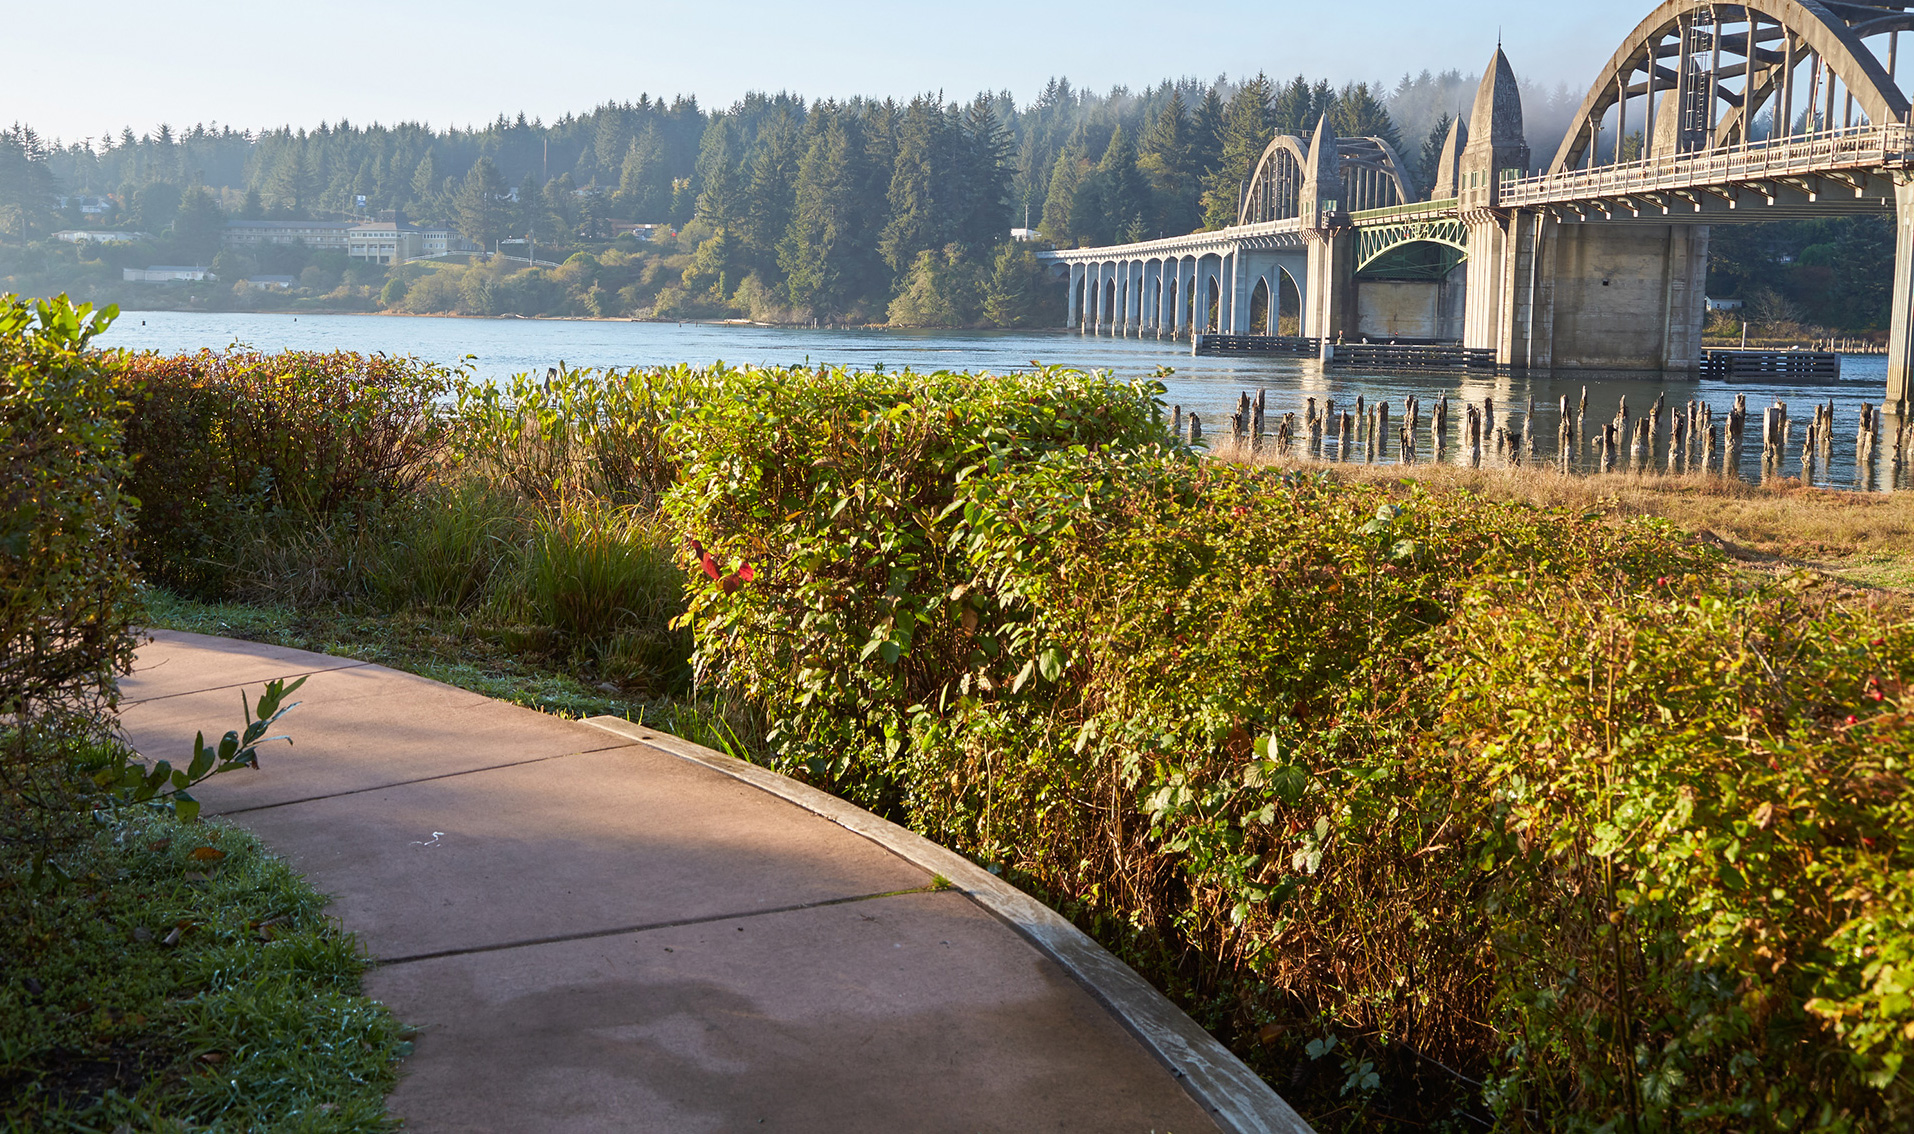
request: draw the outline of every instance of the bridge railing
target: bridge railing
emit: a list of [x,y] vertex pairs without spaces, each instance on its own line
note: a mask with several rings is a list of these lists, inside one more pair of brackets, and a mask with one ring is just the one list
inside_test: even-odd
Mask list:
[[1910,150],[1910,127],[1899,124],[1881,124],[1793,135],[1727,148],[1650,157],[1631,162],[1509,180],[1500,195],[1502,203],[1513,206],[1554,203],[1643,192],[1725,184],[1837,170],[1907,164],[1914,155]]
[[1351,221],[1358,225],[1386,224],[1403,220],[1419,219],[1430,214],[1445,214],[1455,212],[1456,198],[1445,198],[1434,200],[1414,202],[1374,209],[1356,211],[1349,214]]

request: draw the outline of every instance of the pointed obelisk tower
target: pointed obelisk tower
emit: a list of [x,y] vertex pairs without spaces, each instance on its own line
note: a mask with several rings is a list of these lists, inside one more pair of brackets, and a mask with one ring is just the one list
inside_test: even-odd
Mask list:
[[1346,211],[1338,136],[1324,114],[1315,130],[1309,148],[1300,205],[1304,229],[1310,230],[1334,227],[1339,215]]
[[1459,167],[1462,152],[1467,143],[1468,135],[1463,123],[1459,117],[1452,121],[1438,162],[1431,198],[1436,201],[1457,198],[1461,181]]
[[1531,157],[1525,135],[1520,90],[1510,65],[1499,44],[1477,90],[1465,144],[1458,166],[1460,204],[1464,210],[1499,207],[1501,182],[1528,175]]

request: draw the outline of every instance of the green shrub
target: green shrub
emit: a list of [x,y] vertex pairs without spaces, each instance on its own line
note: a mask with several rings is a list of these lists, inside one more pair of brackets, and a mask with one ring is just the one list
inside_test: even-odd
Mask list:
[[130,667],[135,638],[129,621],[134,579],[127,540],[133,504],[119,488],[124,469],[116,402],[111,383],[86,346],[117,313],[72,306],[64,297],[32,305],[12,296],[0,297],[0,721],[6,728],[0,744],[0,841],[39,827],[38,814],[64,797],[65,777],[49,765],[68,742],[104,731],[117,700],[116,678]]
[[[280,513],[291,523],[267,526],[263,539],[281,541],[290,528],[402,499],[429,479],[447,435],[439,404],[456,375],[413,358],[291,352],[266,354],[237,350],[174,357],[121,353],[112,361],[117,389],[128,404],[124,444],[134,463],[126,487],[141,500],[137,547],[147,578],[194,594],[218,595],[233,586],[235,518]],[[263,535],[255,529],[238,538],[256,543]]]
[[[1385,486],[1364,487],[1212,464],[1143,446],[1161,425],[1138,417],[1126,451],[978,436],[1016,413],[982,404],[1019,386],[987,391],[939,376],[916,389],[819,383],[710,399],[672,435],[686,474],[667,507],[716,560],[690,601],[700,667],[764,705],[775,762],[876,806],[1028,883],[1116,945],[1326,1125],[1456,1122],[1460,1111],[1506,1129],[1880,1129],[1905,1121],[1911,969],[1901,697],[1914,639],[1871,616],[1743,585],[1674,529]],[[1063,394],[1062,420],[1124,422],[1121,392],[1092,385]]]
[[913,707],[940,696],[975,647],[974,620],[997,618],[957,589],[972,575],[958,537],[960,488],[964,478],[1019,467],[1056,450],[1151,443],[1165,432],[1156,386],[1055,369],[1012,375],[721,370],[709,372],[707,394],[674,422],[667,436],[681,475],[664,504],[675,526],[711,555],[707,586],[693,591],[688,612],[698,671],[764,705],[777,764],[875,807],[890,807],[902,785],[898,775]]
[[458,456],[474,473],[511,486],[527,499],[548,501],[586,495],[653,509],[677,475],[664,446],[665,427],[699,397],[705,384],[703,373],[686,367],[620,370],[575,370],[559,367],[542,379],[529,375],[514,376],[507,386],[462,384],[457,391]]

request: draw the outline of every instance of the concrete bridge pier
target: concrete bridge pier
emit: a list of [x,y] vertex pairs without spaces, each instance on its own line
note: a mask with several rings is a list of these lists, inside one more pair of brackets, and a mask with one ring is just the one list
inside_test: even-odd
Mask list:
[[1302,336],[1329,341],[1357,335],[1357,286],[1355,278],[1355,237],[1348,230],[1325,230],[1309,233],[1306,244],[1306,283],[1302,288]]
[[1889,333],[1887,387],[1884,399],[1897,415],[1906,413],[1914,399],[1914,175],[1902,174],[1895,178],[1896,212],[1896,241],[1894,278]]
[[1464,332],[1465,347],[1495,350],[1498,364],[1521,369],[1605,369],[1693,374],[1700,366],[1709,230],[1704,224],[1562,222],[1541,211],[1515,210],[1471,218]]

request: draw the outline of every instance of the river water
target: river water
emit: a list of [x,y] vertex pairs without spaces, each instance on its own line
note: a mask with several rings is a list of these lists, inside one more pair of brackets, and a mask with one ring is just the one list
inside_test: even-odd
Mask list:
[[1407,396],[1419,397],[1423,410],[1422,460],[1429,460],[1428,414],[1440,394],[1451,397],[1449,460],[1458,459],[1462,404],[1492,398],[1498,424],[1519,431],[1529,398],[1534,398],[1537,449],[1545,459],[1556,451],[1558,398],[1567,395],[1572,413],[1587,387],[1586,431],[1614,417],[1623,398],[1637,417],[1662,393],[1672,407],[1696,400],[1710,405],[1721,428],[1737,393],[1748,395],[1749,418],[1739,473],[1750,480],[1760,478],[1761,409],[1779,399],[1795,424],[1785,474],[1800,474],[1800,442],[1815,403],[1834,403],[1835,429],[1829,459],[1815,468],[1814,483],[1828,487],[1884,487],[1895,422],[1887,418],[1872,469],[1856,477],[1856,432],[1861,404],[1880,402],[1885,386],[1885,358],[1848,355],[1839,382],[1811,384],[1647,379],[1631,374],[1377,374],[1325,369],[1316,361],[1263,356],[1193,357],[1187,344],[1081,335],[1068,331],[974,332],[770,328],[745,325],[568,320],[476,319],[406,316],[167,312],[128,311],[100,341],[103,345],[171,353],[241,344],[264,350],[343,350],[413,355],[447,365],[467,365],[477,377],[495,380],[564,363],[575,368],[687,363],[843,365],[863,369],[1016,371],[1037,362],[1111,371],[1123,378],[1142,378],[1168,366],[1166,402],[1200,414],[1210,439],[1226,433],[1239,393],[1266,390],[1269,430],[1288,411],[1302,415],[1308,398],[1353,410],[1357,398],[1390,403],[1393,434]]

